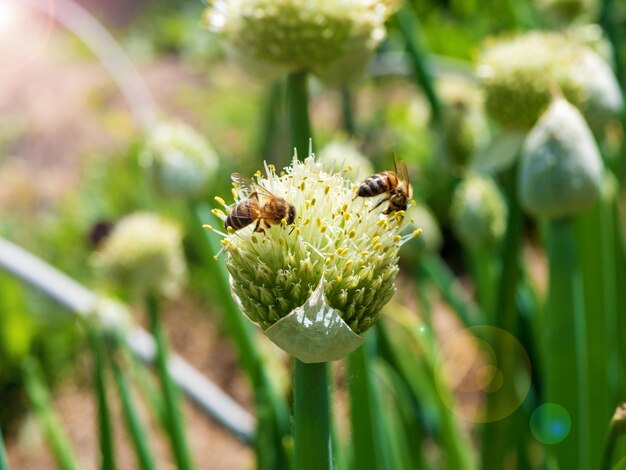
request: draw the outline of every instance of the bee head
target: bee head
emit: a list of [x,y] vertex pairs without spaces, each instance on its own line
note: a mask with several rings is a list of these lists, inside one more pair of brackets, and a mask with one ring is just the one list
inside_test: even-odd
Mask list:
[[288,225],[293,224],[295,220],[296,215],[296,211],[294,206],[290,204],[289,203],[288,215],[286,220]]

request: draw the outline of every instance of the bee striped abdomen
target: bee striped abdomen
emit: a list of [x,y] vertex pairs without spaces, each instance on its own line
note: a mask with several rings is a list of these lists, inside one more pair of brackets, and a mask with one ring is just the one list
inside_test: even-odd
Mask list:
[[235,231],[250,225],[258,216],[258,203],[257,199],[248,199],[236,205],[225,220],[225,228],[232,227]]
[[384,172],[373,175],[365,180],[360,186],[358,192],[358,197],[372,197],[394,189],[398,185],[398,180],[395,174],[391,172]]

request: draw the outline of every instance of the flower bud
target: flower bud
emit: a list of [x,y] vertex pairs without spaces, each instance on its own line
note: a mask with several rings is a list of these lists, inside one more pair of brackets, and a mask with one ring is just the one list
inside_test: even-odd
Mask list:
[[603,165],[600,154],[592,134],[579,111],[573,106],[562,98],[555,98],[546,112],[528,135],[523,146],[519,176],[519,194],[522,205],[535,216],[551,218],[560,218],[573,216],[581,213],[596,203],[600,195],[603,178]]
[[182,233],[177,225],[154,214],[148,213],[136,213],[125,217],[116,224],[111,234],[106,238],[101,247],[93,256],[93,264],[105,280],[118,288],[127,290],[135,294],[157,293],[166,296],[174,296],[179,292],[186,278],[186,268],[183,256],[181,243]]
[[624,106],[616,79],[609,66],[595,53],[572,36],[551,32],[534,32],[508,40],[493,41],[485,50],[480,58],[477,74],[486,92],[486,106],[488,114],[506,128],[526,130],[530,129],[549,104],[552,90],[557,86],[570,102],[581,110],[593,129],[602,129],[608,120],[616,116]]
[[326,145],[320,152],[319,159],[325,171],[330,173],[341,172],[349,179],[355,180],[364,178],[374,173],[373,167],[370,161],[363,155],[358,150],[354,142],[346,140],[336,140]]
[[475,175],[471,175],[461,182],[454,192],[451,208],[451,219],[453,228],[457,237],[463,245],[472,249],[493,247],[501,238],[506,230],[507,214],[507,206],[499,189],[491,178]]
[[467,165],[476,152],[482,149],[487,143],[489,136],[488,124],[484,110],[484,98],[481,91],[475,85],[464,79],[452,77],[447,77],[438,82],[438,92],[444,105],[443,116],[446,144],[450,163],[463,167]]
[[594,20],[598,13],[598,0],[537,0],[535,3],[538,11],[543,18],[556,25],[566,25],[578,19],[585,17]]
[[254,75],[264,78],[275,78],[287,72],[298,70],[309,70],[330,83],[343,83],[360,74],[377,46],[382,42],[386,34],[384,22],[396,7],[397,0],[378,1],[372,0],[315,0],[311,1],[293,0],[217,0],[205,11],[205,21],[208,28],[222,35],[226,43],[226,48],[231,57]]
[[162,123],[151,129],[140,157],[141,163],[150,168],[153,177],[158,187],[167,195],[192,195],[202,190],[215,176],[218,165],[218,157],[207,141],[192,128],[182,123]]
[[[395,291],[394,281],[398,270],[398,253],[400,246],[413,235],[400,235],[405,226],[401,211],[385,215],[386,203],[374,208],[380,197],[366,198],[356,196],[356,187],[340,173],[328,174],[312,156],[301,162],[295,159],[280,177],[267,165],[265,175],[258,176],[257,184],[294,207],[296,216],[291,227],[282,223],[266,226],[263,232],[254,231],[255,221],[235,232],[230,230],[222,242],[227,255],[226,264],[231,276],[231,287],[235,298],[244,313],[264,330],[267,336],[284,350],[306,362],[319,362],[340,359],[363,342],[359,335],[374,324],[381,310]],[[236,203],[246,200],[253,188],[248,188],[248,192],[239,191]],[[264,205],[268,195],[258,203]]]
[[406,218],[408,222],[408,228],[412,230],[421,229],[422,233],[418,238],[410,243],[403,245],[400,253],[404,262],[410,264],[419,262],[419,258],[424,254],[428,254],[437,253],[441,248],[443,241],[441,230],[436,219],[426,205],[418,204],[407,209]]

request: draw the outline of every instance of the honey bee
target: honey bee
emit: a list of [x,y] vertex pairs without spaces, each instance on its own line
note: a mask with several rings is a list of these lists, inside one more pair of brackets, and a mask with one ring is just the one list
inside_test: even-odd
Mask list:
[[380,201],[372,210],[386,201],[390,201],[388,207],[383,214],[389,214],[396,211],[405,211],[411,197],[412,189],[410,185],[406,163],[398,159],[394,152],[393,160],[395,171],[387,171],[375,174],[369,177],[362,182],[358,188],[357,197],[371,197],[386,193],[389,195]]
[[[233,173],[230,178],[242,188],[250,192],[248,198],[240,202],[232,209],[225,221],[225,228],[231,227],[236,231],[241,229],[256,221],[254,232],[259,232],[263,233],[266,231],[260,225],[262,221],[268,229],[271,224],[280,224],[284,219],[288,225],[294,222],[296,215],[295,207],[284,199],[274,195],[268,190],[256,182],[251,178],[238,173]],[[262,204],[260,195],[264,199]]]

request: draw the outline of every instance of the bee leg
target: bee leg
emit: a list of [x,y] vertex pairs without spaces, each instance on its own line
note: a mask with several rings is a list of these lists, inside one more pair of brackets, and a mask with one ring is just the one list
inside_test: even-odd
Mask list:
[[265,230],[264,229],[260,227],[261,219],[258,219],[255,226],[254,231],[255,232],[259,232],[264,234],[265,232]]
[[390,200],[390,197],[387,197],[378,202],[371,210],[370,208],[370,212],[377,208],[378,207],[383,203]]

